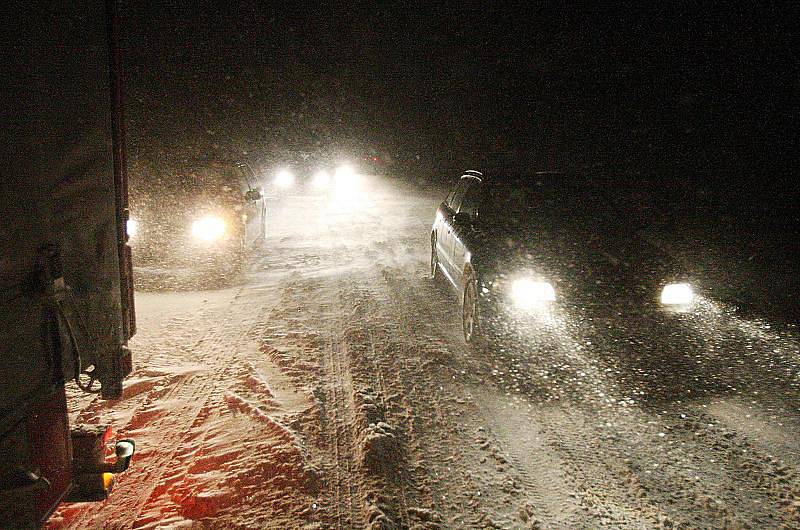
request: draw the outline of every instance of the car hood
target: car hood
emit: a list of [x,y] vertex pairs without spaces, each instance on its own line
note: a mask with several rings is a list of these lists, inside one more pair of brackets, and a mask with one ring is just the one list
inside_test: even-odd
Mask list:
[[228,195],[212,193],[202,190],[195,193],[166,193],[156,189],[131,195],[130,216],[137,224],[137,235],[132,241],[139,251],[145,247],[151,248],[155,251],[164,246],[181,247],[183,241],[192,241],[191,228],[195,221],[209,215],[221,218],[232,234],[239,230],[244,209],[244,202]]
[[670,251],[670,246],[654,235],[647,225],[630,219],[619,218],[585,222],[559,223],[557,227],[529,223],[523,226],[496,226],[491,229],[477,229],[473,235],[475,248],[473,260],[482,277],[489,281],[508,281],[517,276],[529,276],[551,282],[562,295],[580,303],[594,303],[598,301],[625,300],[635,303],[653,298],[664,283],[692,278],[696,275]]

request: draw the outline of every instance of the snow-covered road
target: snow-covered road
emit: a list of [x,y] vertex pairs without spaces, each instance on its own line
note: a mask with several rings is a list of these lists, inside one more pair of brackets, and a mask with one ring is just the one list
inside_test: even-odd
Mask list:
[[699,314],[680,320],[681,340],[644,333],[642,320],[585,321],[564,313],[540,330],[527,346],[480,351],[463,345],[455,295],[428,278],[428,229],[442,192],[375,178],[364,200],[348,202],[306,197],[286,197],[272,207],[269,237],[241,283],[223,290],[138,293],[139,332],[132,344],[137,369],[127,382],[124,400],[114,403],[76,398],[73,418],[83,423],[110,422],[118,435],[137,439],[137,456],[129,472],[120,475],[113,496],[105,503],[66,505],[50,520],[52,528],[590,528],[713,527],[728,528],[800,527],[800,410],[798,337],[737,317],[711,301]]

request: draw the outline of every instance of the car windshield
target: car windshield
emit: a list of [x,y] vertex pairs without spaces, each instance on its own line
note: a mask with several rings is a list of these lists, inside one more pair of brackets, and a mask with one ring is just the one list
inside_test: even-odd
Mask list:
[[159,172],[149,173],[145,179],[135,175],[131,180],[131,186],[135,200],[147,198],[148,202],[165,203],[172,202],[180,204],[193,205],[200,203],[234,203],[241,202],[245,192],[248,188],[246,181],[239,168],[228,168],[205,165],[179,167],[167,173]]
[[584,178],[558,176],[547,178],[533,176],[529,178],[517,178],[492,182],[485,186],[479,213],[481,222],[495,224],[504,227],[527,227],[552,223],[569,219],[573,223],[603,223],[619,213],[619,197],[613,198],[600,186],[595,183],[588,183]]

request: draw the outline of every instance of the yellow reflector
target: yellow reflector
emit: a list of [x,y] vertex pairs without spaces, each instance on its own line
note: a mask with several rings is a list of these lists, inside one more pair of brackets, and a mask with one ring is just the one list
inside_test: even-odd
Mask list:
[[115,479],[114,474],[109,472],[106,472],[102,474],[103,483],[103,487],[106,492],[110,492],[112,490],[115,483]]

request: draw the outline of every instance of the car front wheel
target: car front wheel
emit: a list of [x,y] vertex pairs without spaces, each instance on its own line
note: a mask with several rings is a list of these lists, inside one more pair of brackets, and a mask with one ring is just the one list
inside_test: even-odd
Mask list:
[[470,344],[476,344],[482,337],[479,321],[479,304],[477,287],[477,283],[474,276],[470,275],[467,279],[463,295],[462,312],[462,322],[464,341]]
[[440,267],[436,245],[436,240],[435,236],[432,236],[431,241],[430,273],[430,277],[434,280],[438,280],[441,276]]

